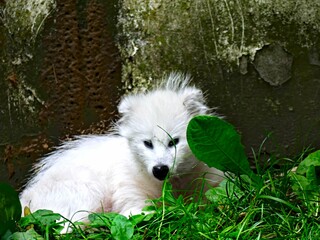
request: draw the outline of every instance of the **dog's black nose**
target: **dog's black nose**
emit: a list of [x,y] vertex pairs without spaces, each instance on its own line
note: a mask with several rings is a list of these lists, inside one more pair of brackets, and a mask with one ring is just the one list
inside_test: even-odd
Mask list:
[[152,170],[154,177],[155,177],[159,180],[161,180],[161,181],[165,179],[169,171],[169,167],[165,165],[158,165],[154,166]]

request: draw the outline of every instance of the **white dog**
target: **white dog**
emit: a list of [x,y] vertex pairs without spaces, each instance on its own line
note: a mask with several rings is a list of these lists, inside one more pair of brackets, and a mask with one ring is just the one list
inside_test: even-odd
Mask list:
[[76,141],[67,142],[51,154],[40,161],[34,168],[35,175],[28,183],[20,195],[20,199],[23,207],[28,206],[32,212],[39,209],[50,209],[69,219],[76,220],[85,219],[90,212],[117,212],[126,216],[141,213],[142,209],[146,204],[146,200],[161,197],[163,180],[167,177],[172,184],[175,191],[183,193],[192,192],[196,186],[195,180],[205,177],[210,179],[209,183],[215,187],[221,180],[221,172],[202,163],[195,159],[188,146],[186,138],[186,128],[189,121],[193,116],[204,114],[210,114],[209,108],[205,105],[204,97],[201,90],[188,85],[190,77],[173,72],[165,81],[153,90],[148,92],[124,97],[121,101],[118,108],[121,118],[115,125],[112,133],[100,136],[81,136]]

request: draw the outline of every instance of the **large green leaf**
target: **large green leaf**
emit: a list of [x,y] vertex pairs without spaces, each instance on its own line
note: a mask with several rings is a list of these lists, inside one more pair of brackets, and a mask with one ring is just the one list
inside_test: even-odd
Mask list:
[[247,175],[256,183],[260,182],[260,178],[254,174],[249,165],[248,159],[247,159],[244,148],[241,143],[240,136],[236,131],[232,125],[217,117],[213,116],[195,116],[189,123],[187,130],[187,138],[190,148],[194,154],[199,160],[205,162],[210,167],[214,167],[222,171],[227,172],[225,171],[231,172],[237,175]]

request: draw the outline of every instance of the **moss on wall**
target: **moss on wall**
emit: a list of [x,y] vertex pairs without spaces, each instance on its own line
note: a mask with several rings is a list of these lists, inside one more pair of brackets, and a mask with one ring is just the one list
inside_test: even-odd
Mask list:
[[[274,42],[281,42],[284,47],[292,48],[309,47],[313,45],[320,31],[320,4],[319,0],[303,1],[284,1],[262,0],[257,1],[247,0],[196,0],[180,0],[176,1],[164,0],[149,1],[133,0],[122,0],[122,6],[119,19],[120,39],[119,44],[123,59],[125,59],[123,75],[123,79],[128,79],[126,89],[141,88],[149,85],[152,77],[158,77],[171,69],[186,70],[193,72],[199,71],[198,62],[209,66],[218,61],[229,67],[239,66],[241,57],[246,56],[253,60],[256,52],[264,46]],[[286,41],[290,38],[294,41]]]
[[272,152],[297,154],[305,147],[311,146],[316,147],[320,146],[319,130],[320,108],[316,103],[320,100],[318,84],[320,80],[319,56],[320,16],[320,2],[316,0],[300,0],[296,1],[284,0],[178,0],[174,1],[166,0],[143,1],[139,0],[122,0],[118,24],[119,32],[119,46],[124,64],[122,77],[128,91],[148,88],[154,79],[162,77],[164,73],[177,70],[191,73],[199,86],[207,90],[210,106],[219,106],[219,113],[236,126],[242,134],[248,153],[252,153],[251,148],[257,150],[266,137],[269,137],[262,149],[269,154]]

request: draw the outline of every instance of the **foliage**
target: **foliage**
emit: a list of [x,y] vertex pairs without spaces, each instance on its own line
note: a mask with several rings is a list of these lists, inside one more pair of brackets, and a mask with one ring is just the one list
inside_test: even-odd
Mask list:
[[241,175],[243,174],[247,175],[257,184],[261,184],[261,179],[256,175],[255,175],[251,169],[243,147],[240,140],[240,136],[236,131],[232,125],[217,117],[213,116],[195,116],[189,123],[187,130],[187,138],[190,148],[196,157],[207,164],[208,166],[213,167],[225,172],[231,172],[237,175]]
[[[48,232],[53,232],[60,233],[60,232],[63,228],[60,224],[60,223],[64,223],[68,221],[63,220],[62,216],[50,210],[38,210],[37,212],[31,213],[26,216],[21,218],[19,222],[20,226],[23,228],[27,228],[34,227],[37,231],[38,232],[44,234],[48,234]],[[31,234],[35,234],[32,232],[28,233]]]
[[25,240],[23,239],[28,240],[30,239],[35,240],[43,240],[44,238],[32,228],[30,228],[30,229],[24,232],[15,232],[10,238],[10,239],[15,240]]
[[[257,165],[258,176],[253,174],[248,164],[240,142],[240,138],[231,125],[215,118],[198,117],[192,120],[188,129],[188,139],[195,154],[211,166],[230,171],[235,174],[228,174],[218,187],[209,189],[206,193],[202,185],[190,196],[185,198],[173,191],[172,186],[165,180],[163,185],[162,196],[157,199],[149,200],[149,204],[144,210],[147,214],[142,213],[128,218],[115,213],[90,213],[87,222],[70,223],[71,232],[60,234],[59,232],[68,221],[59,215],[47,210],[39,210],[20,219],[19,224],[20,232],[6,235],[6,239],[18,240],[23,239],[118,239],[222,239],[320,239],[320,217],[318,213],[319,183],[318,167],[320,166],[320,151],[312,153],[305,158],[305,152],[296,159],[282,158],[276,159],[271,155],[269,161],[273,163],[268,166]],[[297,172],[292,169],[298,165]],[[256,155],[256,162],[261,157]],[[252,184],[254,180],[260,184]],[[223,160],[229,162],[226,165]],[[210,148],[211,153],[207,154]]]
[[[132,238],[134,231],[134,225],[130,220],[123,216],[119,214],[113,213],[102,213],[100,214],[94,213],[89,215],[89,219],[90,223],[88,225],[89,227],[97,229],[100,228],[104,228],[107,230],[100,232],[100,237],[107,237],[111,238],[118,240],[123,240]],[[93,236],[97,236],[96,232]]]
[[293,183],[292,187],[295,192],[304,203],[307,203],[312,214],[318,215],[320,208],[319,204],[320,198],[320,151],[315,151],[317,152],[312,153],[305,158],[299,165],[296,170],[291,172],[290,175]]
[[21,205],[18,196],[17,192],[9,185],[5,183],[0,183],[0,238],[2,238],[14,231],[16,227],[16,222],[20,219],[21,215]]
[[[262,177],[265,183],[262,189],[258,189],[243,177],[227,178],[218,187],[212,189],[205,193],[200,190],[196,191],[194,195],[200,197],[196,200],[193,196],[185,199],[181,196],[175,196],[170,184],[165,182],[162,196],[158,199],[153,199],[145,210],[152,213],[132,216],[128,219],[118,214],[112,213],[92,213],[89,217],[89,223],[76,223],[72,227],[73,231],[62,235],[53,229],[40,224],[51,224],[49,220],[33,221],[29,227],[21,227],[21,232],[14,234],[12,239],[231,239],[318,239],[320,235],[320,217],[308,214],[307,204],[301,203],[299,199],[291,189],[291,178],[287,167],[279,169],[271,167],[263,170]],[[51,218],[50,214],[46,215],[42,214],[43,218]],[[40,229],[49,229],[42,233]],[[207,202],[203,196],[207,196]],[[34,215],[41,216],[35,212]]]

